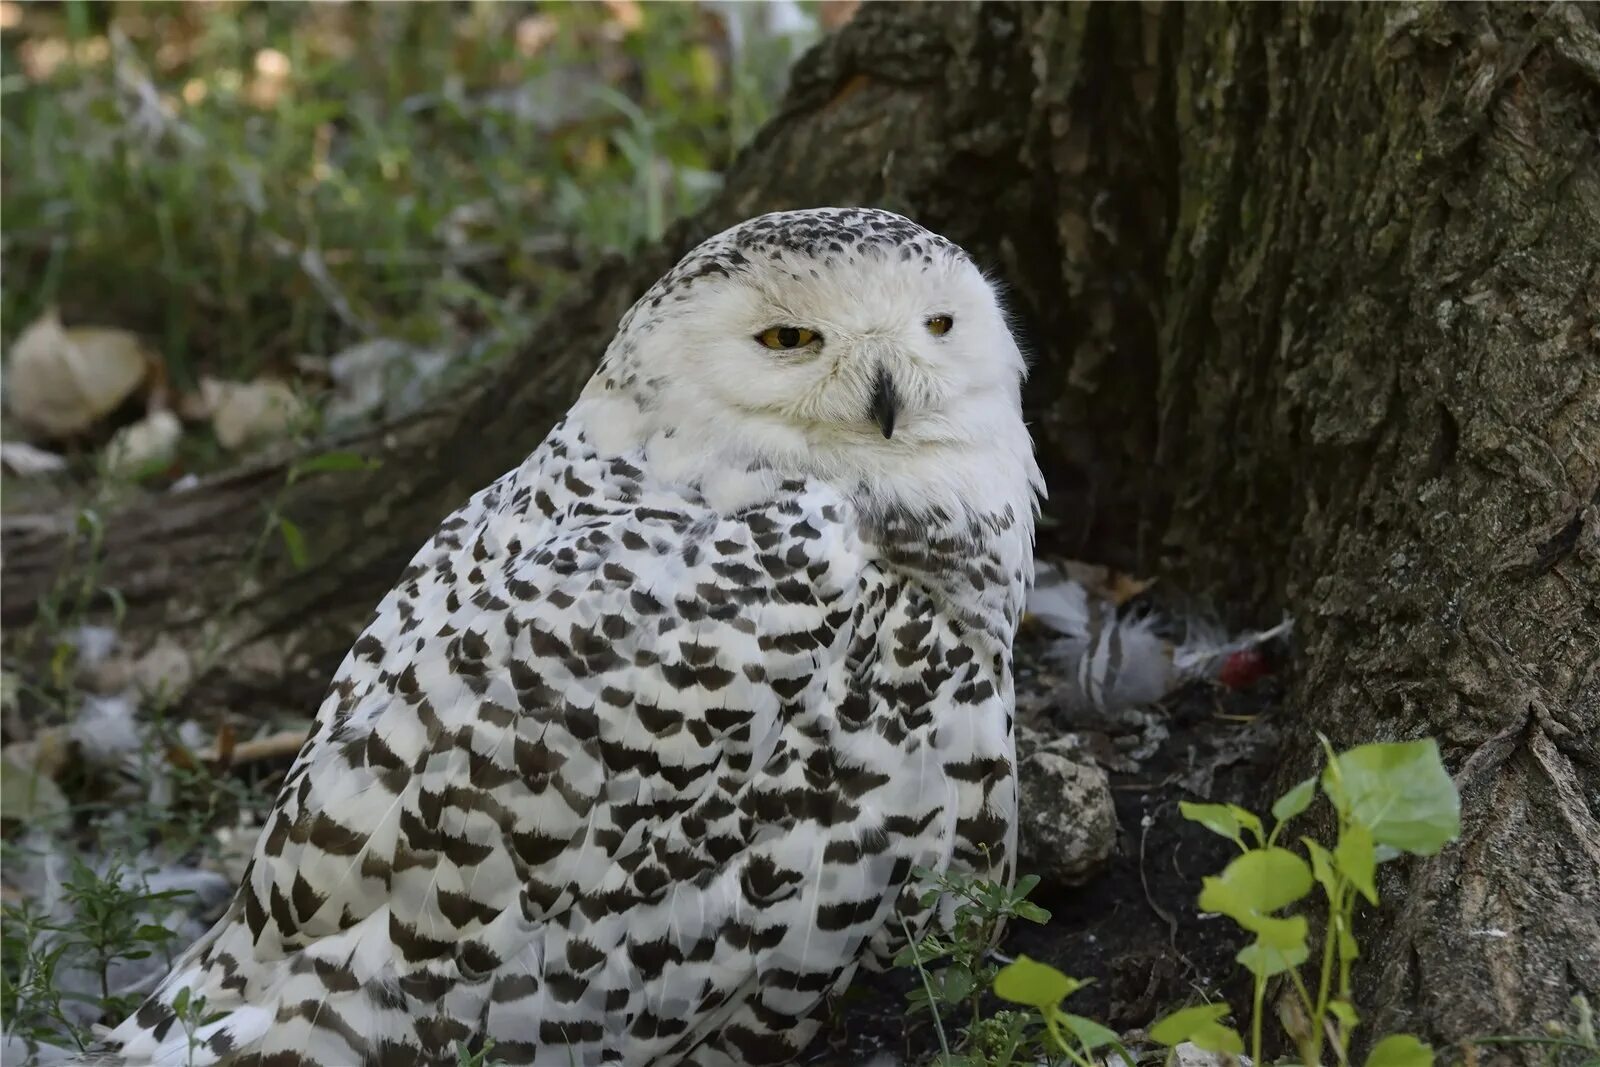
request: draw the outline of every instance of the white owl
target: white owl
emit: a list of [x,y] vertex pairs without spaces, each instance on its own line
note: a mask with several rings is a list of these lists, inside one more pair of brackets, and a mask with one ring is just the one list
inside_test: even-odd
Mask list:
[[1039,475],[1018,399],[1025,367],[992,288],[961,249],[899,215],[868,209],[820,209],[763,215],[705,241],[633,305],[583,396],[531,456],[453,514],[411,564],[344,661],[281,793],[229,911],[98,1053],[105,1063],[272,1065],[448,1064],[492,1040],[489,1062],[557,1067],[776,1064],[792,1061],[813,1035],[824,1000],[931,920],[911,883],[914,865],[1010,878],[1016,825],[1011,645],[1029,580]]

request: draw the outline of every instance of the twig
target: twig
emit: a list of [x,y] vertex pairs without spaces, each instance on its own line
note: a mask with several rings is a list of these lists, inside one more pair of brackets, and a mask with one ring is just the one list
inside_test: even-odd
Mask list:
[[1142,888],[1148,904],[1154,913],[1166,922],[1169,928],[1169,941],[1176,949],[1176,936],[1179,924],[1175,917],[1157,904],[1149,887],[1145,864],[1145,851],[1148,832],[1154,822],[1153,813],[1146,812],[1141,820],[1141,834],[1139,852],[1139,872]]
[[[227,756],[227,762],[232,766],[286,757],[296,754],[307,740],[308,730],[285,730],[262,738],[235,743]],[[224,753],[219,750],[219,745],[196,752],[197,759],[207,762],[216,762],[223,759]]]

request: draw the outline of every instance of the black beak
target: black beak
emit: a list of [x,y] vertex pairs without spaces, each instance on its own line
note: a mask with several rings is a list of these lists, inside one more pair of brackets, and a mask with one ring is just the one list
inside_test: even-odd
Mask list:
[[880,426],[883,436],[887,439],[892,437],[899,404],[899,400],[892,379],[887,371],[880,369],[875,385],[870,414],[872,419]]

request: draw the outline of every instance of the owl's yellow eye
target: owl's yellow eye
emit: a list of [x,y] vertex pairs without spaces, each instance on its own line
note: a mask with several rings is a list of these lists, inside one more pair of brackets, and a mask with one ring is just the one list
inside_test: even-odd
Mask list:
[[949,332],[953,326],[953,316],[947,315],[934,315],[925,321],[925,326],[930,333],[936,336],[941,336]]
[[756,336],[756,340],[767,348],[777,350],[789,350],[807,346],[817,340],[819,335],[815,331],[802,327],[788,326],[770,327]]

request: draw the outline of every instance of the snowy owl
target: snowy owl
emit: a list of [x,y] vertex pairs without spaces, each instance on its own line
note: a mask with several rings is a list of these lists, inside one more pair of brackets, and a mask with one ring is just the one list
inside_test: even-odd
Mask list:
[[921,908],[914,866],[1011,878],[1015,835],[1012,644],[1029,580],[1040,477],[1019,405],[1024,364],[992,287],[961,248],[897,214],[854,208],[768,213],[700,244],[627,312],[593,379],[533,455],[453,513],[411,563],[345,659],[278,798],[229,911],[97,1053],[103,1063],[298,1065],[449,1064],[487,1048],[484,1062],[558,1067],[790,1063],[812,1038],[827,999],[930,922],[949,922],[950,904]]

